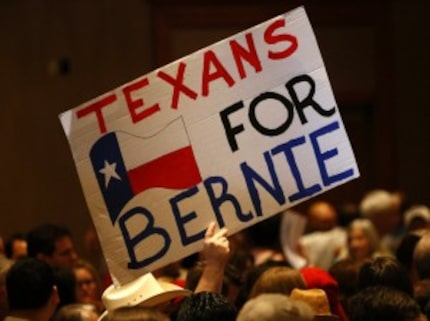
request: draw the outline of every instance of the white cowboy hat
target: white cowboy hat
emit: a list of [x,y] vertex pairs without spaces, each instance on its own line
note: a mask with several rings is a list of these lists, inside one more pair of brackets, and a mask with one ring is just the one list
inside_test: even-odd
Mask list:
[[102,301],[106,310],[100,319],[108,313],[113,311],[119,308],[137,306],[153,307],[159,304],[167,302],[178,297],[191,295],[191,291],[188,290],[171,283],[159,281],[154,277],[152,273],[147,273],[133,281],[120,286],[111,285],[103,292]]

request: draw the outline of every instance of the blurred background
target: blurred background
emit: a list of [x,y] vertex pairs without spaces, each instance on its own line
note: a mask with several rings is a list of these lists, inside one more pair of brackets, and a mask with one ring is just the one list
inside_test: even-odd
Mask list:
[[[379,188],[402,192],[410,202],[430,204],[429,186],[430,174],[428,169],[430,126],[429,78],[430,64],[430,2],[414,0],[352,0],[348,1],[226,0],[210,1],[171,0],[0,0],[0,147],[0,234],[6,236],[16,231],[25,231],[41,222],[65,223],[77,236],[81,235],[92,225],[67,142],[58,119],[59,114],[169,62],[303,4],[315,31],[338,104],[356,155],[362,177],[320,196],[339,206],[357,203],[368,189]],[[76,240],[78,248],[83,244],[80,236]]]

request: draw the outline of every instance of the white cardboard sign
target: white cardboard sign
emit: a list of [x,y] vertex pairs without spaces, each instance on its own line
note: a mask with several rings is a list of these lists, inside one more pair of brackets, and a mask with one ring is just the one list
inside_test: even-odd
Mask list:
[[123,284],[141,275],[200,250],[204,232],[211,220],[233,233],[252,225],[298,203],[359,176],[357,165],[337,107],[316,40],[304,8],[299,7],[192,54],[143,76],[60,115],[61,122],[69,142],[88,206],[97,230],[110,271],[116,283]]

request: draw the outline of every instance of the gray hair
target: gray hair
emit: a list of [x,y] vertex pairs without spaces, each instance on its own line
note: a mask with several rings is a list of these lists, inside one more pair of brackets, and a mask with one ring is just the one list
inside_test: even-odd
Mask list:
[[350,224],[347,231],[351,231],[353,229],[357,228],[361,230],[366,238],[369,242],[372,253],[377,250],[379,249],[380,243],[379,236],[377,231],[373,223],[369,219],[365,218],[360,218],[353,220]]
[[262,294],[252,299],[247,302],[240,311],[236,321],[312,321],[315,315],[311,307],[307,303],[289,298],[288,296],[281,294]]
[[393,209],[394,202],[393,195],[387,191],[381,189],[377,189],[369,192],[364,197],[360,204],[360,211],[363,217],[371,219],[375,218],[377,216],[391,213]]

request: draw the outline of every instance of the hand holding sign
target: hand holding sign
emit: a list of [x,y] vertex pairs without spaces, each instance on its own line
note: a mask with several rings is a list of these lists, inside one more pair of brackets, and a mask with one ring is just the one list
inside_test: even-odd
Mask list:
[[205,234],[204,245],[203,251],[200,253],[205,261],[205,267],[195,291],[196,292],[208,291],[209,292],[221,292],[222,284],[223,284],[224,270],[229,258],[230,251],[229,244],[227,237],[228,230],[225,228],[218,229],[215,222],[211,222]]
[[210,265],[221,264],[225,265],[228,260],[230,251],[229,242],[227,236],[228,231],[227,228],[222,228],[218,230],[215,222],[211,222],[205,234],[204,247],[202,253],[203,259]]

